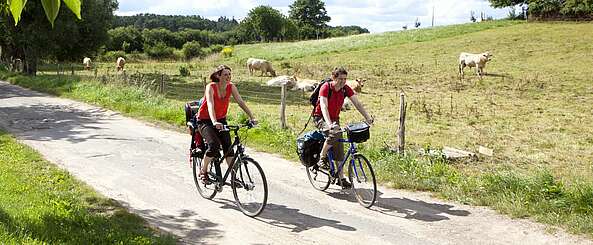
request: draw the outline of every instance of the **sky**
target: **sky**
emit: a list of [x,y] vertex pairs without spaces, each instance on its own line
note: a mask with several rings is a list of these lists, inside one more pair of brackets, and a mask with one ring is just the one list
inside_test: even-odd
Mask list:
[[[456,0],[325,0],[327,13],[332,18],[328,25],[337,26],[358,25],[374,33],[389,31],[401,30],[404,25],[411,27],[417,18],[423,28],[431,26],[431,18],[434,5],[435,26],[470,22],[470,12],[474,10],[477,18],[483,11],[487,16],[491,16],[496,19],[508,16],[509,9],[493,9],[487,0],[466,0],[462,1]],[[295,0],[170,0],[166,1],[160,0],[119,0],[119,9],[115,15],[132,15],[140,13],[147,13],[171,15],[199,15],[214,20],[221,16],[233,17],[239,20],[245,17],[252,8],[261,5],[271,6],[288,16],[289,5]]]

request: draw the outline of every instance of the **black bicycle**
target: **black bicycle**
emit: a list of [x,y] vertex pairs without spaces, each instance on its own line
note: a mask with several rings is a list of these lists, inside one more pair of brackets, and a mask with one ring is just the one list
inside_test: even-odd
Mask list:
[[[259,163],[245,154],[245,148],[241,143],[238,133],[240,128],[250,128],[254,126],[250,123],[243,125],[226,125],[223,130],[232,131],[234,134],[234,141],[229,151],[222,156],[213,159],[209,165],[208,174],[209,181],[202,181],[199,177],[199,173],[202,168],[202,162],[205,151],[196,146],[194,134],[196,134],[195,125],[189,121],[188,125],[192,132],[192,143],[190,149],[190,159],[193,171],[194,181],[199,193],[203,198],[210,199],[214,198],[218,191],[220,193],[225,185],[231,186],[236,203],[242,212],[246,215],[252,217],[256,216],[262,212],[266,205],[268,194],[268,188],[266,179],[263,171]],[[222,176],[221,164],[231,150],[235,150],[235,155],[231,163],[226,172]],[[230,182],[226,181],[230,174]]]
[[361,205],[369,209],[375,203],[377,192],[377,188],[374,171],[368,159],[363,155],[357,151],[356,143],[361,143],[365,141],[369,138],[369,126],[365,123],[358,123],[341,128],[339,132],[347,132],[347,139],[339,139],[340,142],[349,143],[350,146],[345,156],[343,161],[334,167],[333,146],[328,152],[329,169],[325,169],[321,168],[315,164],[306,168],[307,175],[312,186],[317,190],[324,191],[329,187],[330,183],[334,184],[339,180],[340,172],[345,170],[345,165],[349,160],[347,177],[352,185],[351,189],[353,194]]

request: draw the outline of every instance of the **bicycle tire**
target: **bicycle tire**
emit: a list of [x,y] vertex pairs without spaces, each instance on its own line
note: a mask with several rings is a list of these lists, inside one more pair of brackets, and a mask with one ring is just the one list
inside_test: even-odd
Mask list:
[[314,165],[307,167],[306,168],[307,175],[310,182],[312,186],[316,189],[320,191],[324,191],[327,190],[330,184],[331,180],[329,172],[329,170],[319,169],[314,163]]
[[216,181],[212,181],[216,179],[215,171],[211,163],[208,172],[210,180],[210,183],[205,183],[200,180],[199,176],[199,172],[202,167],[202,159],[196,156],[192,156],[192,162],[193,162],[192,166],[194,182],[199,193],[203,198],[208,199],[213,199],[217,192],[216,187]]
[[[236,165],[231,173],[231,186],[235,200],[240,210],[246,215],[250,217],[254,217],[260,214],[264,209],[267,203],[268,189],[266,178],[260,164],[253,159],[245,157],[238,159]],[[254,197],[260,189],[264,192],[257,197]],[[257,178],[256,174],[259,174],[259,181]]]
[[377,188],[375,176],[374,172],[370,163],[367,158],[362,155],[358,154],[352,157],[354,161],[350,162],[348,170],[348,175],[350,182],[352,186],[351,190],[360,204],[366,208],[370,208],[376,200],[377,192]]

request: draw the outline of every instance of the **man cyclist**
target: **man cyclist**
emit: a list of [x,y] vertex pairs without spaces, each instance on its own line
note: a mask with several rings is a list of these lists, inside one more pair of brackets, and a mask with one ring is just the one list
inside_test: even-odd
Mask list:
[[[362,115],[365,119],[367,124],[372,125],[373,119],[364,108],[362,104],[358,99],[355,93],[346,83],[348,73],[346,69],[342,67],[338,67],[333,70],[331,80],[322,84],[319,91],[319,98],[312,115],[317,128],[321,130],[326,137],[320,156],[318,167],[329,169],[327,154],[330,146],[333,146],[333,156],[336,163],[343,161],[344,157],[344,150],[343,143],[337,140],[342,138],[342,133],[339,132],[340,128],[339,116],[345,97],[348,97],[352,103]],[[343,170],[340,173],[340,181],[342,188],[350,188],[351,184],[346,179]]]

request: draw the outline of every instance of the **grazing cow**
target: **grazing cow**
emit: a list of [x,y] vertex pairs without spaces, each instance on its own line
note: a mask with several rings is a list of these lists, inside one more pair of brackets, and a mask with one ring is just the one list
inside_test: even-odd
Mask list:
[[126,60],[122,57],[118,57],[116,63],[116,68],[119,73],[120,69],[122,71],[124,71],[125,61]]
[[83,59],[83,63],[85,70],[90,70],[91,68],[92,62],[90,58],[89,57],[86,57]]
[[474,54],[462,52],[459,57],[459,72],[462,78],[464,75],[464,69],[466,66],[469,67],[476,67],[476,71],[477,75],[481,78],[484,74],[483,70],[487,62],[491,60],[492,54],[489,53],[491,52],[486,52],[478,54]]
[[358,93],[361,93],[362,91],[362,87],[365,85],[363,84],[367,81],[364,79],[358,79],[354,80],[347,80],[346,84],[353,90]]
[[269,86],[276,86],[278,87],[286,84],[287,88],[291,88],[295,86],[296,82],[296,77],[294,76],[289,76],[283,75],[274,78],[268,81],[267,84]]
[[21,59],[19,58],[13,59],[11,56],[11,61],[9,66],[11,71],[16,72],[23,72],[24,70],[23,63]]
[[350,110],[352,109],[353,105],[352,103],[348,97],[347,97],[343,99],[345,100],[344,101],[343,104],[341,108],[341,111],[345,111]]
[[253,58],[249,58],[247,61],[247,67],[249,71],[250,75],[253,75],[253,72],[257,70],[261,71],[261,77],[262,75],[263,77],[264,73],[269,73],[272,77],[276,77],[276,74],[270,62],[266,60]]
[[315,88],[319,83],[319,81],[318,80],[306,79],[297,79],[296,84],[293,88],[292,90],[301,90],[306,92],[310,92],[314,90]]

